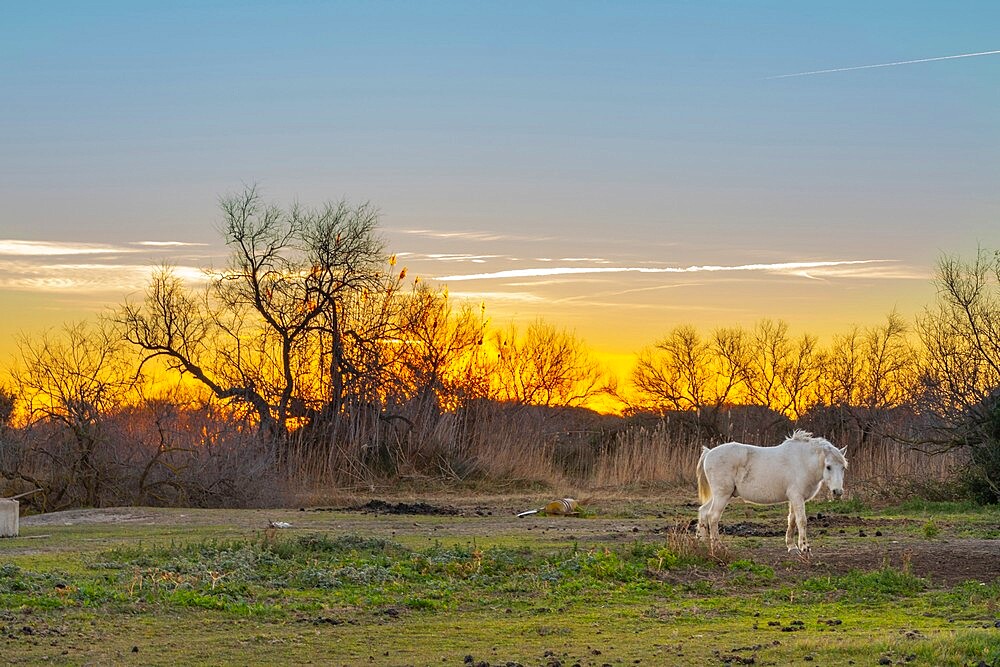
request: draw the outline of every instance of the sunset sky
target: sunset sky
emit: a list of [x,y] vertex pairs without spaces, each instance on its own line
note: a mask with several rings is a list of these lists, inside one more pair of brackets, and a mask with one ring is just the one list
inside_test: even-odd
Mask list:
[[14,336],[93,315],[142,289],[151,268],[167,260],[196,281],[200,268],[224,263],[225,249],[218,234],[219,197],[254,183],[274,202],[370,201],[380,209],[384,238],[411,274],[448,283],[451,295],[485,302],[493,321],[544,319],[573,330],[601,355],[623,363],[679,323],[711,327],[783,318],[797,331],[827,334],[881,321],[893,307],[909,319],[934,297],[930,278],[940,253],[974,254],[977,246],[1000,246],[1000,2],[746,2],[566,3],[196,2],[26,2],[5,4],[0,31],[0,364],[7,365]]

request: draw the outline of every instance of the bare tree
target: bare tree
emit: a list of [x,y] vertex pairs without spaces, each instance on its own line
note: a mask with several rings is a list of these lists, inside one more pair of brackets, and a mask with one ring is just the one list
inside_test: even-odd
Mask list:
[[641,351],[631,379],[645,402],[653,410],[698,410],[708,407],[718,407],[726,401],[735,383],[733,374],[726,377],[719,362],[722,357],[719,353],[720,348],[732,350],[731,344],[735,342],[731,332],[720,330],[713,339],[704,339],[693,326],[683,325],[675,328],[652,348]]
[[538,319],[528,326],[522,335],[512,323],[506,330],[494,333],[494,340],[497,350],[497,362],[494,370],[499,399],[524,404],[550,406],[579,406],[601,391],[606,381],[600,368],[579,339],[574,334],[557,328]]
[[906,322],[896,311],[888,315],[885,324],[862,329],[856,326],[845,334],[835,336],[831,347],[825,356],[821,395],[824,402],[830,405],[856,406],[871,411],[884,410],[899,406],[912,399],[917,375],[917,353],[908,336],[910,330]]
[[45,467],[50,471],[27,479],[28,471],[21,471],[21,477],[44,488],[46,505],[56,507],[74,504],[99,505],[111,462],[102,460],[109,436],[109,418],[124,405],[140,377],[123,352],[123,341],[106,322],[91,326],[81,323],[67,325],[59,332],[47,332],[40,336],[22,336],[17,340],[18,362],[12,374],[26,410],[27,428],[38,432],[36,454],[50,461]]
[[805,412],[815,400],[815,392],[819,374],[819,364],[817,338],[806,333],[797,339],[791,339],[787,323],[780,321],[762,320],[754,328],[750,336],[744,365],[740,370],[748,403],[770,408],[794,418]]
[[345,326],[347,308],[364,301],[366,294],[384,291],[383,244],[376,234],[377,214],[368,204],[352,208],[341,201],[314,210],[295,205],[286,210],[264,202],[254,186],[221,200],[223,215],[222,231],[232,251],[226,270],[212,275],[205,295],[194,296],[168,268],[154,275],[142,303],[127,303],[117,314],[126,338],[143,350],[143,364],[154,359],[164,360],[168,367],[201,381],[216,397],[250,405],[268,439],[282,439],[290,419],[306,399],[299,382],[303,370],[314,366],[318,347],[324,346],[328,384],[325,399],[336,415],[344,397],[346,374],[358,372],[345,353],[347,337],[362,338],[358,331]]
[[446,289],[433,289],[425,283],[417,283],[405,303],[401,328],[405,352],[402,357],[403,375],[410,386],[407,393],[435,413],[443,409],[453,409],[465,400],[487,395],[477,369],[481,370],[479,359],[486,333],[485,304],[475,309],[470,303],[462,304],[456,311]]
[[942,427],[938,444],[948,447],[965,447],[971,453],[975,492],[981,498],[996,502],[1000,497],[1000,362],[1000,252],[980,248],[972,261],[950,256],[942,257],[938,263],[936,282],[938,291],[936,304],[926,309],[918,321],[917,329],[925,350],[922,361],[921,376],[925,404],[937,418]]

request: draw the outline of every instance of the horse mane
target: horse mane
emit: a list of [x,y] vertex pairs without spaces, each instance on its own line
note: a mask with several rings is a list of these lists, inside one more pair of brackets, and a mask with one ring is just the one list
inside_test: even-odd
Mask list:
[[843,465],[845,469],[849,466],[846,458],[841,450],[824,438],[818,437],[814,437],[812,433],[801,429],[795,429],[788,440],[792,441],[809,442],[813,443],[835,457]]
[[842,451],[830,442],[824,439],[818,439],[822,441],[824,449],[829,453],[843,465],[846,470],[849,466],[846,457]]

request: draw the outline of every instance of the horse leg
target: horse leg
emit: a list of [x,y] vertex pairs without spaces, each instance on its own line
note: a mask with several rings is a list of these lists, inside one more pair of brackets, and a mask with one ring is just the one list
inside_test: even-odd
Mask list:
[[707,513],[710,541],[710,546],[713,550],[715,545],[720,543],[719,530],[719,521],[724,510],[732,496],[731,492],[724,496],[717,496],[713,494]]
[[711,497],[707,502],[700,506],[698,516],[698,522],[696,536],[699,540],[703,540],[707,538],[708,525],[707,518],[712,502]]
[[786,540],[786,546],[789,552],[791,552],[797,549],[793,540],[793,535],[795,534],[796,522],[795,514],[794,512],[792,503],[790,501],[787,522],[787,529],[785,538]]
[[699,511],[698,525],[696,534],[698,538],[703,540],[709,538],[710,528],[710,518],[716,498],[713,494],[704,504],[700,506]]
[[808,554],[810,550],[810,546],[807,537],[806,523],[807,519],[805,509],[805,504],[803,498],[798,498],[794,500],[790,500],[790,507],[793,511],[798,533],[798,548],[801,553]]

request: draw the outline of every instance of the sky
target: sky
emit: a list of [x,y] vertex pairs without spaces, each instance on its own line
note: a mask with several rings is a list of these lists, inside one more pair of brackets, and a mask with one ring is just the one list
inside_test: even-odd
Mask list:
[[494,323],[545,321],[575,331],[599,356],[620,368],[675,326],[750,326],[764,318],[787,320],[793,330],[825,335],[882,322],[893,308],[909,319],[934,299],[933,272],[938,257],[1000,246],[1000,3],[993,2],[316,2],[6,2],[0,24],[0,275],[0,365],[9,359],[14,338],[95,315],[141,292],[151,269],[167,261],[195,281],[201,268],[225,263],[218,199],[253,183],[274,203],[372,202],[380,211],[382,235],[410,274],[447,285],[453,297],[485,303]]

